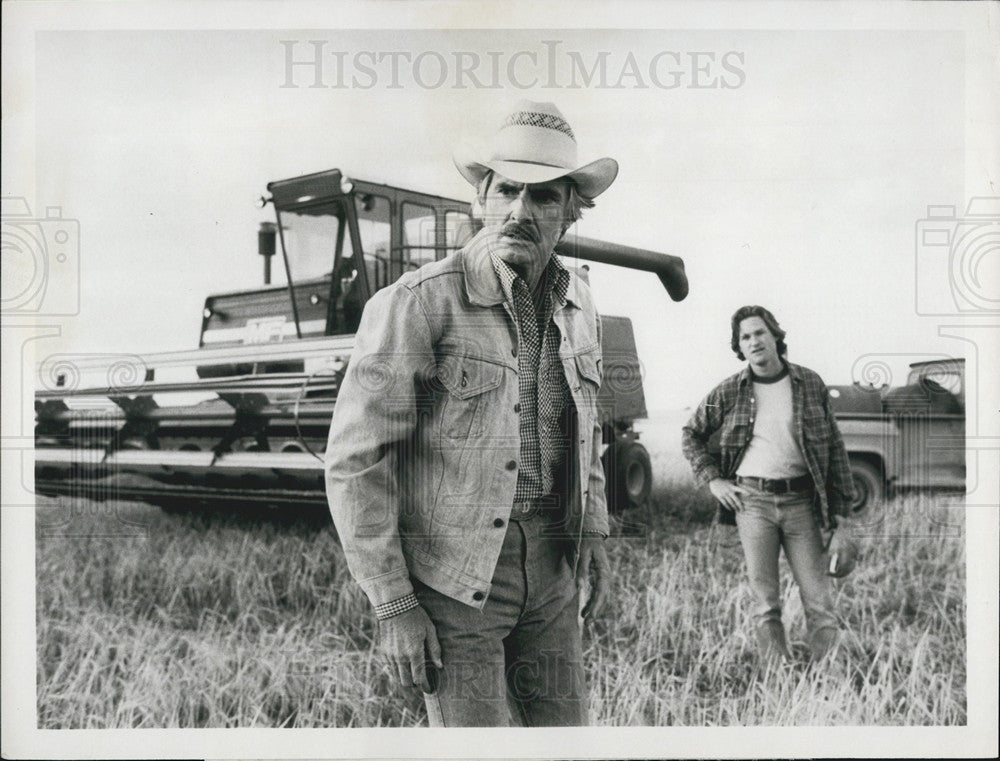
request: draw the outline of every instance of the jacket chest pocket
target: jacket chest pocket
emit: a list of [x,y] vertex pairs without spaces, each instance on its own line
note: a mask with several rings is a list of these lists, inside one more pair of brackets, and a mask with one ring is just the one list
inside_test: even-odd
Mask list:
[[486,429],[487,409],[496,389],[501,385],[504,369],[500,365],[465,356],[445,354],[438,359],[437,378],[443,390],[440,424],[443,436],[454,438],[465,438],[482,436]]
[[572,368],[573,372],[567,372],[565,381],[569,384],[571,392],[574,396],[578,395],[585,406],[589,407],[596,404],[601,382],[601,373],[599,357],[598,353],[588,353],[574,356],[572,363],[566,363]]

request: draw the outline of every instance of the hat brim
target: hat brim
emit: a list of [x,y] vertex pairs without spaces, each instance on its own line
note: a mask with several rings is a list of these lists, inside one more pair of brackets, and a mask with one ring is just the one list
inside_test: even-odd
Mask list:
[[618,162],[610,158],[601,158],[573,170],[548,165],[526,162],[495,160],[483,163],[455,155],[454,160],[456,167],[466,180],[476,188],[489,170],[515,182],[530,184],[546,182],[565,177],[571,179],[576,183],[581,194],[589,198],[594,198],[601,194],[614,182],[619,170]]

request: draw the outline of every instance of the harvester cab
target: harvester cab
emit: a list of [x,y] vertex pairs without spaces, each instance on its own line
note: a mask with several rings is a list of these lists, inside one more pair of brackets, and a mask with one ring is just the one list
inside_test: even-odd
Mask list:
[[[407,272],[458,250],[479,228],[468,203],[391,186],[350,179],[336,169],[267,184],[276,221],[263,223],[257,237],[264,264],[264,288],[210,295],[204,305],[198,350],[129,357],[125,383],[122,371],[78,361],[72,383],[59,382],[56,361],[43,362],[38,372],[44,387],[36,393],[36,488],[39,493],[84,495],[96,499],[139,499],[183,509],[212,501],[243,505],[324,504],[322,456],[338,389],[353,348],[353,338],[369,297]],[[652,482],[649,458],[631,424],[646,414],[641,374],[631,323],[626,317],[603,317],[604,385],[599,400],[607,446],[604,459],[612,508],[645,504]],[[675,302],[688,294],[683,262],[674,256],[578,237],[562,241],[555,251],[566,258],[614,264],[656,273]],[[281,256],[278,282],[271,283],[272,257]]]
[[335,170],[269,183],[270,198],[261,200],[274,206],[277,224],[265,223],[259,235],[259,251],[264,257],[266,274],[270,269],[270,257],[281,252],[284,285],[254,291],[214,295],[206,299],[201,332],[201,346],[268,343],[283,340],[354,334],[365,304],[372,294],[398,279],[403,273],[440,258],[461,247],[476,229],[467,204],[396,187],[351,180]]

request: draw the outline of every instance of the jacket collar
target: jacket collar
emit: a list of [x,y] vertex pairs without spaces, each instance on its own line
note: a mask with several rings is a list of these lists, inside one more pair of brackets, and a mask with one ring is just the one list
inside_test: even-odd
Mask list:
[[490,257],[490,245],[483,229],[461,250],[460,255],[463,268],[465,287],[470,302],[477,306],[492,307],[504,302],[504,294]]

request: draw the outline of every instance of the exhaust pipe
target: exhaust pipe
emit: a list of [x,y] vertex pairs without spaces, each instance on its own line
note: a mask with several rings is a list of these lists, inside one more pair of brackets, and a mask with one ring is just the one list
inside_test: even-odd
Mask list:
[[271,261],[276,252],[276,232],[277,228],[275,223],[265,221],[260,224],[260,228],[258,232],[258,252],[264,259],[264,285],[270,285],[271,281]]

